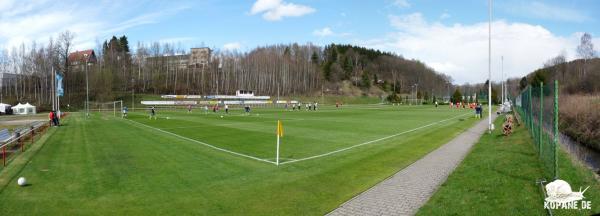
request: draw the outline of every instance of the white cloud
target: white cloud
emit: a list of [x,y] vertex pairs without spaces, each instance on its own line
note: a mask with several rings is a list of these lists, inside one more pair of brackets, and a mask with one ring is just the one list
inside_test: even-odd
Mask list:
[[409,8],[411,6],[409,2],[406,0],[394,0],[393,5],[394,5],[400,8]]
[[271,21],[277,21],[282,19],[285,17],[298,17],[315,12],[316,10],[308,6],[285,2],[281,0],[257,0],[253,5],[250,12],[253,15],[262,13],[262,17],[266,20]]
[[[471,82],[469,83],[483,82],[487,79],[488,65],[488,23],[484,22],[467,25],[460,24],[446,25],[438,22],[428,23],[419,12],[400,16],[389,16],[390,25],[396,28],[396,31],[380,38],[359,42],[362,45],[383,50],[395,52],[407,58],[413,58],[421,60],[438,71],[452,76],[457,83]],[[513,23],[501,20],[493,22],[492,31],[492,71],[494,80],[499,79],[500,65],[500,57],[504,55],[504,72],[510,76],[522,76],[542,66],[545,61],[565,50],[570,60],[574,58],[575,52],[581,33],[575,33],[567,37],[557,36],[542,26],[523,23]]]
[[171,43],[175,44],[180,43],[185,43],[190,42],[195,40],[197,38],[191,37],[173,37],[169,38],[163,38],[158,40],[159,43]]
[[270,10],[277,8],[282,2],[281,0],[257,0],[253,5],[251,9],[251,14],[255,14]]
[[232,42],[230,43],[224,44],[223,47],[224,50],[232,51],[235,50],[239,50],[241,47],[242,46],[241,43],[237,42]]
[[572,22],[576,22],[581,23],[592,19],[582,11],[577,9],[545,3],[537,1],[532,2],[520,2],[514,5],[509,5],[504,9],[511,13],[516,13],[528,17],[550,20],[559,21]]
[[[142,12],[134,10],[135,6],[148,3],[141,1],[98,2],[91,5],[77,1],[56,1],[42,0],[22,1],[0,0],[0,46],[8,48],[19,46],[23,43],[29,45],[34,41],[41,43],[46,43],[50,37],[57,38],[59,33],[68,30],[74,33],[75,37],[73,42],[75,50],[87,49],[95,47],[95,41],[106,39],[114,34],[123,34],[127,30],[137,26],[157,23],[164,17],[175,13],[186,8],[177,4],[167,7],[163,7],[159,10]],[[139,14],[133,17],[129,14]]]
[[426,26],[426,22],[423,17],[421,13],[415,13],[411,14],[402,16],[396,16],[392,15],[388,16],[389,19],[392,26],[398,29],[419,28],[425,26]]
[[313,31],[313,35],[321,37],[330,36],[334,34],[334,32],[328,27],[326,27],[322,29],[318,29]]
[[445,12],[444,13],[443,12],[441,16],[440,14],[440,19],[443,19],[441,20],[446,19],[447,19],[451,17],[451,15],[449,13]]
[[344,37],[352,35],[350,34],[352,33],[345,32],[339,33],[335,32],[329,27],[325,27],[323,28],[314,30],[312,34],[319,37],[331,37],[329,36]]

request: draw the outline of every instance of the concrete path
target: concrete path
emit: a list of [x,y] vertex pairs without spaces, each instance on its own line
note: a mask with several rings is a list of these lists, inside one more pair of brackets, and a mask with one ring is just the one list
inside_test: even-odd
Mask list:
[[[447,143],[385,180],[366,191],[356,196],[328,214],[333,216],[342,215],[414,215],[422,205],[424,205],[438,188],[447,178],[452,171],[459,165],[471,148],[487,130],[488,124],[487,117],[474,126]],[[492,117],[492,122],[496,117],[495,112]]]

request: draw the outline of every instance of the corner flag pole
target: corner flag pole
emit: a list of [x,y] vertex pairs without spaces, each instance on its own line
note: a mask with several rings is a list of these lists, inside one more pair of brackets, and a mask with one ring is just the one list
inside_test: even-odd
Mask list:
[[279,153],[280,149],[279,151],[280,147],[280,137],[278,133],[277,136],[277,140],[276,155],[276,165],[279,165]]
[[282,124],[280,120],[278,120],[277,125],[277,139],[276,156],[276,164],[278,167],[279,163],[280,141],[280,137],[284,136],[283,135],[283,129]]

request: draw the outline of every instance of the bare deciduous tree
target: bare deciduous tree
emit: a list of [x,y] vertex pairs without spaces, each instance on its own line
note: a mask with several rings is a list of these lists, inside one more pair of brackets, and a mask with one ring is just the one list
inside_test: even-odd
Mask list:
[[584,59],[583,74],[584,78],[586,74],[586,71],[587,61],[595,56],[594,46],[592,42],[592,38],[590,33],[584,33],[581,38],[580,43],[577,48],[577,52],[578,56]]

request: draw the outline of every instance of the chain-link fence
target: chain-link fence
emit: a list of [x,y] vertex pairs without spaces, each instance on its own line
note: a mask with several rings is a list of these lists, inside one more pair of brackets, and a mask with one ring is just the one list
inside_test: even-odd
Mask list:
[[558,89],[558,80],[552,83],[546,84],[542,82],[530,85],[517,97],[515,102],[516,106],[516,110],[521,118],[522,122],[526,125],[533,139],[544,169],[545,177],[552,179],[558,179],[559,175],[558,170],[558,160],[557,156],[558,148],[558,106],[559,108],[558,99],[559,92]]

